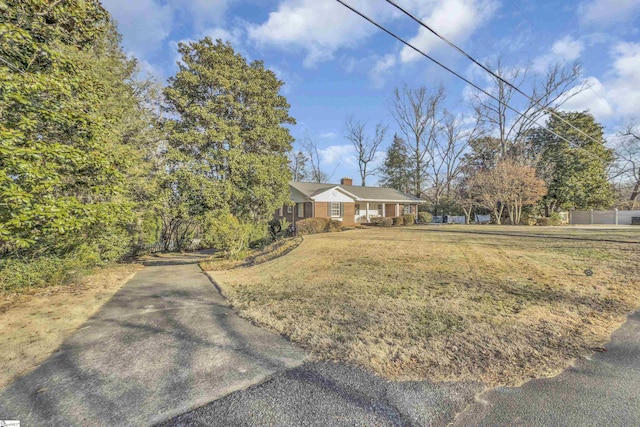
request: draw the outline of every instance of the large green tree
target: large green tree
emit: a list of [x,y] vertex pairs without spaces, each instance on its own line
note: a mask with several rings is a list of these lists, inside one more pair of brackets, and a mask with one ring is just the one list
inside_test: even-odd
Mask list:
[[[545,180],[548,191],[542,201],[547,217],[550,213],[564,209],[608,208],[613,201],[612,187],[608,180],[607,171],[613,160],[613,151],[605,146],[602,126],[596,122],[591,114],[584,112],[557,112],[547,121],[546,129],[537,129],[530,133],[531,150],[538,155],[538,174]],[[563,138],[546,131],[550,130]]]
[[289,115],[289,104],[279,92],[283,84],[260,60],[249,63],[228,44],[206,38],[200,41],[180,44],[178,50],[182,57],[177,74],[169,80],[169,84],[164,91],[170,116],[167,125],[169,140],[169,167],[175,180],[170,190],[182,194],[171,196],[187,204],[185,214],[192,217],[211,212],[227,212],[242,220],[265,219],[288,199],[288,182],[291,178],[287,156],[293,140],[286,125],[296,123]]
[[59,2],[10,0],[0,2],[0,166],[0,245],[5,252],[41,253],[67,251],[76,245],[104,237],[107,228],[123,227],[129,221],[131,204],[128,199],[126,186],[129,168],[138,156],[139,151],[129,121],[138,107],[135,90],[131,82],[136,71],[135,62],[127,59],[119,47],[119,37],[108,14],[97,0],[71,0]]

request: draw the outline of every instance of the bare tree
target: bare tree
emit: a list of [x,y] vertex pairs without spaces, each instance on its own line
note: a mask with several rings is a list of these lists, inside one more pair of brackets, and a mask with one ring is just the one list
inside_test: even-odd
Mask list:
[[[550,67],[542,79],[536,79],[533,75],[531,66],[517,67],[509,70],[499,58],[493,68],[497,76],[520,88],[532,87],[528,91],[531,96],[530,100],[523,97],[525,103],[516,103],[514,97],[517,93],[515,89],[500,79],[492,77],[493,94],[497,100],[490,98],[478,91],[474,92],[472,105],[478,120],[484,124],[490,131],[495,133],[500,142],[500,154],[503,158],[511,151],[512,146],[524,143],[524,138],[529,130],[540,125],[537,121],[546,115],[550,109],[556,109],[572,97],[588,88],[588,84],[584,82],[576,86],[581,74],[581,66],[576,62],[568,67],[558,64]],[[522,112],[521,116],[509,109],[507,104]]]
[[616,155],[617,159],[616,163],[618,170],[618,174],[625,184],[630,184],[631,189],[628,199],[628,204],[631,209],[635,209],[638,203],[640,196],[640,128],[629,124],[626,129],[622,132],[622,139],[616,148]]
[[458,117],[444,109],[442,113],[438,118],[439,125],[437,137],[434,144],[428,146],[429,154],[426,159],[427,167],[427,180],[431,185],[428,193],[431,197],[434,204],[439,206],[441,197],[448,197],[452,196],[451,188],[453,183],[462,173],[465,160],[464,155],[471,141],[477,138],[480,128],[477,121],[472,128],[465,127],[463,117]]
[[307,174],[306,165],[308,159],[302,151],[295,152],[294,150],[289,153],[289,168],[292,175],[293,181],[298,182],[303,181],[307,178]]
[[375,158],[378,148],[383,141],[388,128],[381,123],[376,124],[373,137],[366,135],[366,124],[350,116],[346,119],[345,126],[345,136],[352,144],[356,151],[361,179],[361,185],[366,186],[366,177],[375,173],[368,166]]
[[320,159],[318,147],[316,142],[311,136],[307,134],[301,143],[302,148],[311,168],[310,174],[309,178],[311,182],[315,182],[320,183],[328,181],[329,177],[325,172],[321,170],[320,165]]
[[474,194],[473,181],[468,177],[464,177],[461,180],[457,181],[453,188],[453,199],[457,205],[461,207],[465,215],[466,220],[466,224],[470,224],[472,211],[476,204],[476,195]]
[[410,89],[405,86],[402,90],[395,88],[393,103],[391,107],[391,113],[405,138],[407,152],[411,162],[414,193],[419,198],[422,194],[427,174],[427,158],[433,151],[433,146],[436,141],[439,128],[439,122],[438,115],[446,95],[444,88],[440,86],[431,91],[424,87],[420,87],[416,89]]

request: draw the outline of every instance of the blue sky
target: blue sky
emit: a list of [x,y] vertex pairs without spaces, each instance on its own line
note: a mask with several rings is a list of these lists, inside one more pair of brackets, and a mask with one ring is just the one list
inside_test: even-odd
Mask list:
[[[205,36],[227,40],[249,60],[260,59],[286,83],[282,91],[291,105],[290,113],[298,122],[290,131],[298,141],[309,135],[320,146],[323,169],[332,175],[331,182],[337,182],[343,176],[359,177],[357,163],[350,145],[343,135],[345,118],[349,115],[368,123],[371,131],[377,121],[389,125],[389,134],[384,148],[389,145],[396,127],[389,110],[393,89],[405,85],[411,87],[444,85],[447,91],[447,108],[461,115],[468,114],[468,88],[453,76],[419,56],[333,0],[103,0],[103,4],[118,22],[125,50],[139,59],[143,67],[163,81],[176,71],[177,45],[180,41],[196,40]],[[509,68],[530,67],[532,78],[541,76],[550,64],[581,61],[584,79],[591,87],[569,100],[563,107],[569,110],[589,110],[605,127],[607,134],[612,135],[624,124],[640,118],[640,0],[539,0],[396,0],[399,4],[415,14],[482,62],[495,61],[499,56]],[[383,0],[348,0],[347,2],[482,87],[488,87],[486,74]],[[518,99],[513,106],[519,108],[524,100]],[[375,178],[368,178],[367,184],[375,184]]]

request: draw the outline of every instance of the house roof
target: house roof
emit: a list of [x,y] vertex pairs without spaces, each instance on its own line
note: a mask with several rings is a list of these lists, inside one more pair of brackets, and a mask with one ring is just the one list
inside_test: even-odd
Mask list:
[[343,185],[324,183],[296,182],[290,182],[290,186],[298,192],[309,198],[313,198],[314,196],[336,187],[351,196],[357,201],[373,201],[396,202],[408,202],[419,203],[423,200],[404,193],[392,188],[380,187],[367,187],[348,185]]

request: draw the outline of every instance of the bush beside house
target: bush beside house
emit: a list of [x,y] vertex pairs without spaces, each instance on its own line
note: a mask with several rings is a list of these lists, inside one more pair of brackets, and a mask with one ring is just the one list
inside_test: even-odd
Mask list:
[[424,225],[429,224],[432,220],[432,214],[428,212],[419,212],[418,215],[418,224],[420,224]]
[[308,218],[296,222],[296,226],[298,234],[302,235],[315,234],[324,232],[329,230],[330,224],[330,220],[326,218]]

